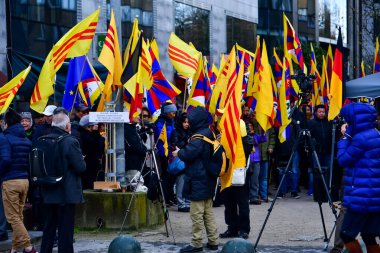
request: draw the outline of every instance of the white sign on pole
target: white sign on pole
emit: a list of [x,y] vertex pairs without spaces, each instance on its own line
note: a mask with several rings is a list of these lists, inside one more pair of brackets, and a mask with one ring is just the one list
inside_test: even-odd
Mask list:
[[90,122],[103,123],[128,123],[129,121],[129,112],[90,112],[89,115],[89,120]]

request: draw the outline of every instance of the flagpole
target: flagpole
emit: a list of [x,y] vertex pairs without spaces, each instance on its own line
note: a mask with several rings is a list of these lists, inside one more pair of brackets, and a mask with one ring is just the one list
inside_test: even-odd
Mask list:
[[[73,111],[75,102],[78,92],[79,88],[79,82],[77,85],[76,91],[75,93],[73,102],[72,107],[70,111],[70,115]],[[86,55],[85,61],[83,63],[80,75],[80,80],[79,78],[80,82],[81,82],[84,69],[85,63],[86,59],[87,61],[87,57]]]
[[188,78],[186,78],[185,81],[184,97],[183,100],[182,111],[185,111],[186,105],[186,100],[187,90],[188,82]]

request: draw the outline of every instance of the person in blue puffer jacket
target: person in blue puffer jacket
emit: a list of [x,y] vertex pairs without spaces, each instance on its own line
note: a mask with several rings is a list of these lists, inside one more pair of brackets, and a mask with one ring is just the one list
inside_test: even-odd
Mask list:
[[343,206],[347,208],[340,234],[343,241],[348,252],[362,252],[361,248],[356,238],[359,233],[365,243],[368,253],[380,252],[380,247],[376,241],[376,237],[380,235],[380,133],[375,127],[377,113],[374,107],[369,104],[357,103],[353,103],[344,107],[341,111],[341,116],[343,116],[347,123],[340,128],[343,135],[343,139],[339,141],[337,158],[340,165],[345,168],[344,177],[344,187]]

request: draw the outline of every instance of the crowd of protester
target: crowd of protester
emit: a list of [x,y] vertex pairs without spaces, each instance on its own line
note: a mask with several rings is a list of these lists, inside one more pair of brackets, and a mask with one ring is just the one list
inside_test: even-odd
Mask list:
[[[144,107],[139,115],[124,126],[125,169],[133,174],[139,172],[143,175],[144,183],[149,189],[152,183],[151,174],[157,169],[162,180],[163,196],[167,206],[176,206],[179,212],[189,212],[193,224],[191,244],[182,249],[181,252],[196,252],[202,250],[202,228],[206,227],[208,241],[207,248],[217,250],[218,238],[249,237],[250,229],[250,205],[260,205],[271,201],[283,177],[283,182],[279,190],[278,199],[286,197],[298,199],[303,186],[307,191],[307,195],[313,195],[315,201],[325,202],[321,182],[321,176],[316,169],[317,161],[311,156],[311,149],[298,139],[301,131],[306,128],[310,131],[312,143],[318,156],[324,178],[333,182],[331,193],[334,200],[338,200],[343,169],[334,161],[333,179],[328,178],[331,162],[332,144],[333,124],[327,120],[326,108],[322,105],[311,108],[308,104],[296,109],[292,115],[290,126],[290,138],[281,143],[278,136],[278,129],[272,128],[265,132],[257,122],[255,112],[243,105],[240,129],[246,162],[246,179],[244,185],[232,186],[220,192],[218,181],[205,175],[205,166],[212,151],[210,145],[201,140],[191,138],[193,134],[201,134],[212,140],[218,137],[218,130],[211,122],[208,112],[204,108],[198,107],[187,113],[182,111],[173,103],[167,102],[161,105],[161,114],[154,120],[149,109]],[[104,180],[104,162],[106,137],[104,133],[104,124],[90,123],[88,107],[81,105],[76,107],[68,123],[69,114],[64,108],[48,105],[42,114],[33,114],[29,112],[16,112],[10,108],[2,119],[2,133],[0,137],[0,173],[2,184],[2,200],[0,204],[0,240],[7,240],[6,220],[11,224],[14,234],[11,253],[15,252],[17,248],[24,248],[24,252],[35,252],[25,228],[22,224],[22,213],[14,214],[11,210],[23,208],[26,202],[32,205],[33,218],[29,228],[37,230],[44,230],[43,246],[40,252],[47,252],[58,242],[61,248],[66,248],[64,252],[72,252],[74,205],[83,202],[82,193],[66,192],[44,194],[44,190],[28,184],[28,154],[33,143],[40,137],[49,134],[57,134],[70,133],[71,139],[66,140],[74,149],[65,151],[74,157],[73,150],[80,154],[78,165],[72,166],[70,160],[64,165],[80,173],[80,177],[72,179],[81,190],[93,189],[93,182]],[[364,216],[360,220],[352,218],[357,207],[353,208],[346,203],[351,218],[346,218],[340,235],[336,237],[336,242],[342,237],[343,242],[337,244],[334,252],[341,252],[344,242],[348,248],[357,246],[355,238],[360,231],[349,233],[348,219],[352,222],[363,222]],[[212,207],[224,204],[227,229],[218,236]],[[377,249],[373,240],[376,229],[371,225],[372,230],[362,236],[369,248]],[[341,143],[338,154],[339,164],[344,167],[349,166],[350,158],[342,153],[343,148]],[[66,212],[65,220],[66,224],[57,235],[55,228],[60,226],[58,218],[60,212]],[[171,171],[170,166],[178,158],[185,166],[179,171]],[[15,197],[12,191],[18,192],[19,204],[18,208],[10,206]],[[352,138],[353,132],[348,133],[343,130],[337,132],[336,140],[348,135]],[[65,195],[77,195],[76,199],[66,200]],[[380,224],[377,217],[373,216],[373,224]],[[346,198],[354,198],[355,194],[350,191]],[[12,165],[6,164],[10,156],[14,161]],[[167,146],[162,136],[162,132],[166,133]],[[379,211],[368,207],[368,212]],[[44,209],[52,215],[43,215]],[[290,171],[284,175],[287,165]],[[298,149],[293,147],[299,141]],[[294,100],[289,106],[294,108]],[[275,187],[269,188],[271,182]],[[377,115],[375,110],[370,113]],[[67,248],[64,244],[72,245]],[[83,166],[79,161],[83,159]]]

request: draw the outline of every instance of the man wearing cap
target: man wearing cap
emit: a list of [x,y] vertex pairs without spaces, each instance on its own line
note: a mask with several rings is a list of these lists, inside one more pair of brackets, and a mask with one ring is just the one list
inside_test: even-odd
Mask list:
[[174,128],[175,123],[174,119],[176,115],[177,109],[176,105],[170,102],[165,102],[161,107],[161,114],[155,123],[154,134],[155,132],[155,140],[158,140],[156,146],[157,148],[161,166],[162,175],[161,175],[163,186],[164,195],[166,200],[168,204],[174,204],[175,202],[173,187],[175,182],[175,177],[170,175],[167,171],[168,162],[168,158],[165,154],[165,150],[163,146],[163,141],[158,139],[163,128],[166,124],[166,129],[168,144],[169,148],[171,145],[170,140],[170,136]]
[[33,139],[33,141],[37,140],[41,136],[49,134],[51,132],[52,128],[51,123],[52,125],[52,118],[54,111],[57,107],[54,105],[47,105],[43,113],[45,119],[45,123],[41,125],[39,125],[36,129],[32,139]]
[[80,139],[80,121],[84,116],[89,114],[90,109],[86,106],[82,104],[79,104],[79,105],[75,107],[75,110],[74,117],[71,123],[71,134],[75,137],[79,139]]
[[93,185],[94,181],[99,181],[98,176],[99,172],[101,169],[101,161],[103,156],[104,148],[104,138],[100,134],[97,127],[97,123],[89,121],[89,115],[84,115],[79,122],[80,127],[79,129],[80,139],[80,143],[85,162],[86,162],[86,171],[82,175],[82,185],[83,189],[93,189]]
[[30,112],[22,112],[20,113],[21,119],[21,124],[23,127],[25,131],[25,133],[28,139],[32,141],[33,137],[34,130],[33,126],[33,122],[32,115]]

